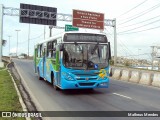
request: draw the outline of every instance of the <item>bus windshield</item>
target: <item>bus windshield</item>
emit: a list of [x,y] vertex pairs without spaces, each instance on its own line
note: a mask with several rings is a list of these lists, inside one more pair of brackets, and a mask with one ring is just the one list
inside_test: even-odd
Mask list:
[[108,53],[107,45],[105,44],[75,44],[69,43],[71,44],[66,43],[68,44],[64,44],[63,59],[63,63],[65,67],[75,69],[92,69],[92,70],[96,69],[100,69],[104,68],[108,66]]

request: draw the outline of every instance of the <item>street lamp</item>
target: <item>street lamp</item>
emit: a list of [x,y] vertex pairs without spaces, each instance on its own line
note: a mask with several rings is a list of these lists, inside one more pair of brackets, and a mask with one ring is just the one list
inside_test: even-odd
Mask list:
[[9,36],[9,57],[10,55],[10,40],[11,36],[9,34],[8,38]]
[[21,30],[15,30],[17,33],[17,45],[16,52],[16,56],[18,56],[17,52],[18,54],[18,32]]

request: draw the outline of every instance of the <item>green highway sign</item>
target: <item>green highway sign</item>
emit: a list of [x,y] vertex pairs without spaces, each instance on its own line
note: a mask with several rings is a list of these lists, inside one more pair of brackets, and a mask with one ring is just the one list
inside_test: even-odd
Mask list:
[[75,27],[74,27],[71,25],[65,25],[65,31],[79,31],[79,28]]

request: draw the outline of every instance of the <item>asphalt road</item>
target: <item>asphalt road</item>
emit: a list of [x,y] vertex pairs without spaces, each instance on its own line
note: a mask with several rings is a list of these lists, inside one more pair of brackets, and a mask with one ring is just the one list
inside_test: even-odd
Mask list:
[[[97,89],[93,91],[87,90],[75,90],[57,91],[48,83],[42,80],[42,81],[38,80],[37,76],[34,72],[33,65],[33,61],[29,60],[17,59],[12,60],[16,63],[16,66],[19,71],[21,75],[24,79],[30,91],[34,97],[36,101],[41,109],[45,111],[160,111],[160,88],[145,86],[127,82],[124,82],[116,80],[110,80],[110,87],[107,89]],[[100,119],[107,120],[107,119],[112,120],[151,120],[151,119],[155,120],[159,120],[159,118],[138,118],[131,118],[127,117],[123,118],[108,117],[104,118],[104,117],[99,118],[95,117],[89,118],[82,117],[80,118],[53,118],[56,119],[80,120],[96,120]]]

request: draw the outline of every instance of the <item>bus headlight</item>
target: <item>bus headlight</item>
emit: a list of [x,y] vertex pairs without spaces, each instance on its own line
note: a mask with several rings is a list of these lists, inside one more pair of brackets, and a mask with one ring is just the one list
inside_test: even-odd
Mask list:
[[107,84],[107,82],[104,82],[99,84],[102,86],[106,86]]
[[66,80],[74,81],[72,80],[74,80],[72,76],[71,76],[67,73],[64,72],[63,75]]

